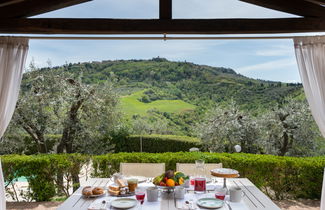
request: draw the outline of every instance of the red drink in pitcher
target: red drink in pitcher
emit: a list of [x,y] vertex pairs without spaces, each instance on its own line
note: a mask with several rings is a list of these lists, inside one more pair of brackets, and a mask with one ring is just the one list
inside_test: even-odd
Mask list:
[[195,192],[199,192],[204,193],[206,190],[206,179],[204,178],[195,178],[195,182],[194,189]]

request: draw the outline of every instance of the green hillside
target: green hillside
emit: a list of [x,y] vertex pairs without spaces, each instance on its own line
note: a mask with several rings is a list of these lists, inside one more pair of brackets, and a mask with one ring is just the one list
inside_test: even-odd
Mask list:
[[[52,68],[60,74],[61,71],[68,72],[77,75],[81,75],[84,82],[90,84],[95,84],[104,82],[108,80],[114,81],[116,89],[121,95],[128,95],[134,92],[146,89],[149,90],[145,94],[151,102],[155,100],[182,100],[190,104],[200,106],[210,106],[216,103],[225,103],[233,99],[246,109],[266,108],[271,106],[276,102],[281,102],[285,96],[291,95],[302,89],[301,84],[284,83],[278,82],[251,79],[237,73],[232,69],[221,67],[214,67],[186,62],[179,62],[169,61],[163,58],[154,58],[150,60],[123,60],[70,64],[63,66]],[[49,69],[45,68],[40,71],[46,71]]]
[[163,58],[155,58],[148,60],[122,60],[78,63],[61,66],[40,69],[37,73],[30,72],[24,75],[22,86],[22,90],[27,89],[28,81],[33,79],[40,72],[46,73],[49,71],[59,74],[64,73],[75,77],[79,77],[83,82],[90,85],[95,84],[99,85],[108,81],[112,82],[116,92],[120,97],[121,109],[130,120],[142,118],[150,124],[156,123],[156,128],[159,128],[160,123],[167,124],[169,134],[182,135],[190,135],[191,129],[194,124],[200,121],[206,112],[217,104],[221,105],[226,104],[233,100],[244,110],[250,111],[257,115],[267,109],[273,108],[278,103],[283,103],[284,99],[289,96],[299,98],[304,97],[301,84],[287,83],[251,79],[237,73],[232,69],[221,67],[214,67],[186,62],[181,62],[169,61]]
[[148,103],[141,102],[139,99],[143,97],[145,95],[144,93],[147,89],[135,92],[130,95],[128,95],[121,97],[121,103],[122,109],[126,114],[126,115],[130,116],[138,114],[143,116],[147,114],[149,110],[156,110],[160,112],[166,112],[179,114],[188,111],[192,111],[194,110],[196,106],[185,102],[181,100],[158,100]]

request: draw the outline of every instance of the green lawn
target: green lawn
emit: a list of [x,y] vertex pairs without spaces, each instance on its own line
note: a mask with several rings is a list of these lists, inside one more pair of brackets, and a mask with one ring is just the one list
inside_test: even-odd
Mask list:
[[121,102],[122,110],[129,116],[136,114],[143,115],[141,116],[146,115],[148,110],[155,109],[162,112],[177,113],[194,110],[196,106],[188,103],[181,100],[159,100],[149,103],[144,103],[138,100],[143,94],[146,90],[142,90],[126,96],[121,97]]

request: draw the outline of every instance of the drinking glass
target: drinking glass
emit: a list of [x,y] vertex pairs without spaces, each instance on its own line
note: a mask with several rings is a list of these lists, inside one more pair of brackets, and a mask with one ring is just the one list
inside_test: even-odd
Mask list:
[[139,188],[139,187],[135,189],[135,193],[136,199],[139,201],[137,202],[141,205],[139,205],[139,209],[142,209],[142,204],[144,203],[145,195],[145,189],[143,188]]
[[222,200],[224,200],[227,192],[228,191],[224,188],[216,188],[215,193],[215,198]]
[[130,193],[131,192],[135,192],[136,187],[137,189],[138,184],[138,180],[136,179],[128,179],[127,181]]
[[196,160],[195,163],[196,168],[196,172],[195,176],[198,177],[206,176],[205,175],[205,161],[203,160]]

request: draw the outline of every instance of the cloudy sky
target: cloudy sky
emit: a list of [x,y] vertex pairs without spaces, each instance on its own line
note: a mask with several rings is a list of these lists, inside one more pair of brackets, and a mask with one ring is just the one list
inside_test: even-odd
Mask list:
[[[39,68],[47,65],[47,60],[51,60],[52,65],[60,65],[66,63],[122,59],[148,59],[159,56],[175,61],[186,61],[214,66],[219,66],[232,68],[237,72],[249,77],[270,80],[289,82],[299,82],[300,80],[295,58],[292,40],[209,40],[151,41],[147,40],[139,41],[132,40],[128,41],[116,41],[111,40],[99,41],[91,40],[87,41],[43,40],[31,40],[27,64],[33,59],[35,63]],[[158,18],[158,0],[94,0],[94,1],[44,14],[36,17],[63,17],[70,18],[74,17],[85,18]],[[290,17],[295,16],[243,3],[237,0],[173,0],[173,18],[229,18]]]

